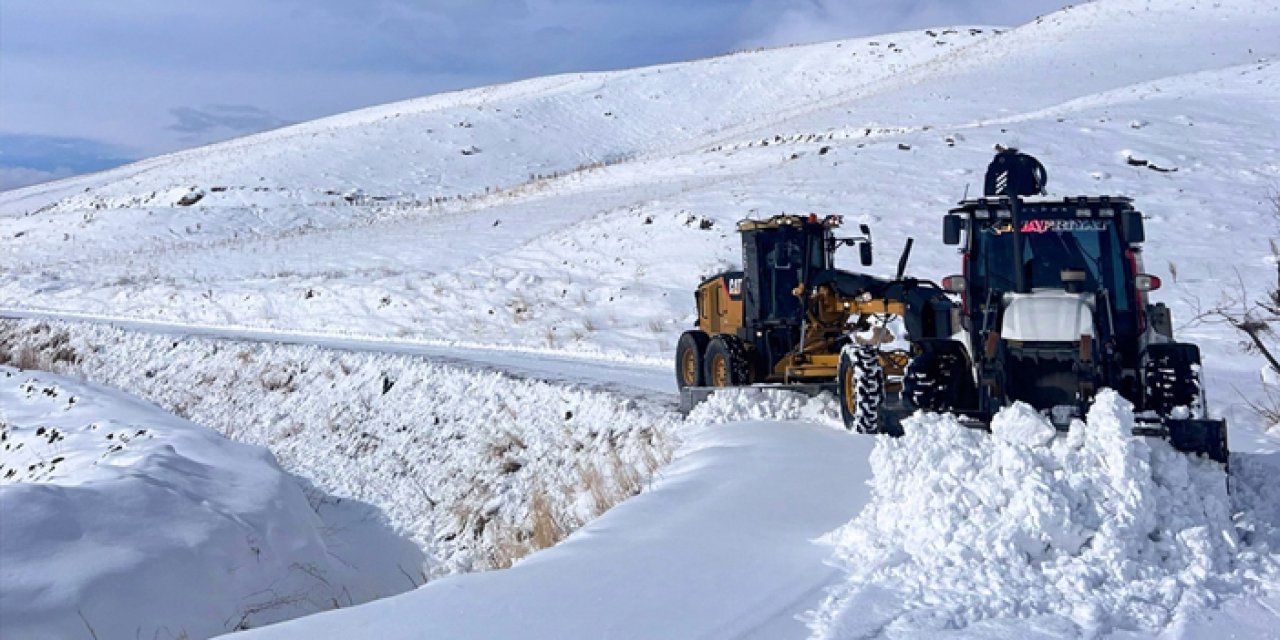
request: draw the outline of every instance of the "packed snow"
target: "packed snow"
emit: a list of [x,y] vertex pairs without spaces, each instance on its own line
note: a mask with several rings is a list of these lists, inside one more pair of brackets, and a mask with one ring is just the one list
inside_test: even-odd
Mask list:
[[[1275,192],[1279,189],[1280,4],[1259,0],[1096,0],[1014,28],[952,27],[740,54],[647,69],[557,76],[392,104],[0,195],[0,309],[75,323],[3,322],[5,356],[109,384],[238,440],[269,447],[309,497],[327,532],[359,528],[363,534],[325,541],[381,593],[392,580],[412,593],[261,630],[282,637],[420,636],[425,628],[488,636],[1027,637],[1275,637],[1277,614],[1280,433],[1250,407],[1274,398],[1276,381],[1229,327],[1194,319],[1206,307],[1234,302],[1274,284]],[[841,213],[874,229],[878,275],[888,275],[907,236],[917,239],[908,273],[935,280],[958,269],[959,259],[940,243],[941,214],[979,180],[996,144],[1017,146],[1046,162],[1050,193],[1131,195],[1147,217],[1144,270],[1162,277],[1179,338],[1202,346],[1209,414],[1229,419],[1233,453],[1230,494],[1219,469],[1124,433],[1128,410],[1108,395],[1084,424],[1058,439],[1025,410],[1010,409],[989,436],[961,429],[947,416],[917,416],[901,442],[841,433],[831,400],[758,392],[720,394],[684,421],[673,414],[669,366],[677,335],[693,323],[691,292],[702,277],[738,263],[737,219],[786,212]],[[578,533],[499,572],[460,573],[504,565],[583,524]]]
[[[239,443],[119,392],[56,375],[0,366],[0,579],[0,635],[14,639],[204,637],[361,602],[401,590],[378,585],[346,563],[330,545],[333,540],[296,481],[261,447]],[[370,536],[359,544],[385,543]]]

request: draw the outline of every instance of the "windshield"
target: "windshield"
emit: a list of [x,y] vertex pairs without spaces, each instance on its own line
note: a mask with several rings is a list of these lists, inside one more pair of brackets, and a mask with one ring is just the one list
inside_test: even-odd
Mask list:
[[782,230],[773,236],[761,238],[761,246],[767,265],[774,270],[790,270],[813,273],[828,268],[828,256],[824,243],[824,238],[821,234],[797,232],[789,230]]
[[[1046,288],[1064,289],[1061,273],[1066,268],[1085,272],[1085,281],[1078,289],[1083,292],[1109,291],[1112,308],[1119,313],[1130,313],[1132,305],[1125,268],[1124,248],[1113,221],[1106,219],[1037,219],[1033,217],[1022,222],[1023,261],[1022,268],[1029,289]],[[989,290],[1010,291],[1015,290],[1014,235],[1011,221],[979,221],[973,241],[972,283],[984,298]]]

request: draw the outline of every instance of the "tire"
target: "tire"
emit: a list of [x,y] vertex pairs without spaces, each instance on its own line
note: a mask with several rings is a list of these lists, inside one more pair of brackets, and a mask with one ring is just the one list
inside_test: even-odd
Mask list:
[[700,330],[691,330],[683,333],[679,338],[675,358],[675,370],[677,385],[680,390],[688,387],[699,387],[705,385],[704,364],[703,362],[710,339],[706,333]]
[[841,353],[837,377],[842,419],[846,428],[859,433],[874,434],[883,432],[881,412],[885,396],[885,374],[877,351],[873,346],[849,345]]
[[922,345],[922,351],[908,362],[903,379],[903,400],[908,408],[941,413],[955,411],[961,408],[962,400],[973,388],[968,372],[969,366],[961,345],[957,342],[948,340]]
[[1189,417],[1200,417],[1201,409],[1201,385],[1194,361],[1171,354],[1159,354],[1147,361],[1143,368],[1143,379],[1145,407],[1163,418],[1172,416],[1178,407],[1187,407],[1191,413]]
[[745,385],[751,382],[751,364],[745,348],[740,340],[730,335],[718,335],[711,338],[707,347],[704,359],[703,381],[706,386],[717,387],[728,387]]

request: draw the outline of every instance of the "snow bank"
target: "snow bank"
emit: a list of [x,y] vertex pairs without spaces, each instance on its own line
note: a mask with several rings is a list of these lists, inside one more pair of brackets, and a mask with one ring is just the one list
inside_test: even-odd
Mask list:
[[1249,589],[1259,570],[1273,570],[1266,554],[1241,544],[1222,468],[1208,460],[1186,457],[1162,442],[1131,436],[1132,406],[1112,391],[1102,392],[1084,422],[1076,421],[1065,438],[1055,438],[1052,426],[1024,404],[1008,408],[994,418],[991,435],[961,427],[951,416],[921,414],[907,422],[905,438],[880,440],[872,454],[872,501],[856,519],[825,537],[848,576],[809,617],[815,638],[922,636],[946,629],[980,628],[990,633],[999,619],[1014,619],[1026,634],[1077,635],[1120,630],[1155,631],[1185,619],[1187,614]]
[[414,542],[427,556],[415,564],[384,563],[395,583],[406,589],[438,576],[505,566],[532,550],[550,545],[617,502],[638,492],[676,447],[681,420],[665,397],[661,402],[575,385],[543,382],[494,371],[444,364],[410,356],[330,350],[313,347],[164,336],[84,324],[0,322],[0,362],[28,360],[34,365],[57,367],[130,392],[237,440],[268,447],[286,469],[308,480],[329,500],[358,501],[372,505],[396,532]]
[[0,590],[0,638],[63,638],[204,637],[281,620],[350,602],[343,593],[349,573],[329,553],[318,530],[320,522],[297,485],[263,448],[232,442],[213,432],[119,393],[58,376],[0,367]]

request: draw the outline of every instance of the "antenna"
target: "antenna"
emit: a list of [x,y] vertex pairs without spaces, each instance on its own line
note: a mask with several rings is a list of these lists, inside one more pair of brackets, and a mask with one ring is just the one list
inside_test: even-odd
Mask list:
[[968,199],[968,195],[970,187],[970,183],[966,183],[963,198],[962,196],[962,201]]

